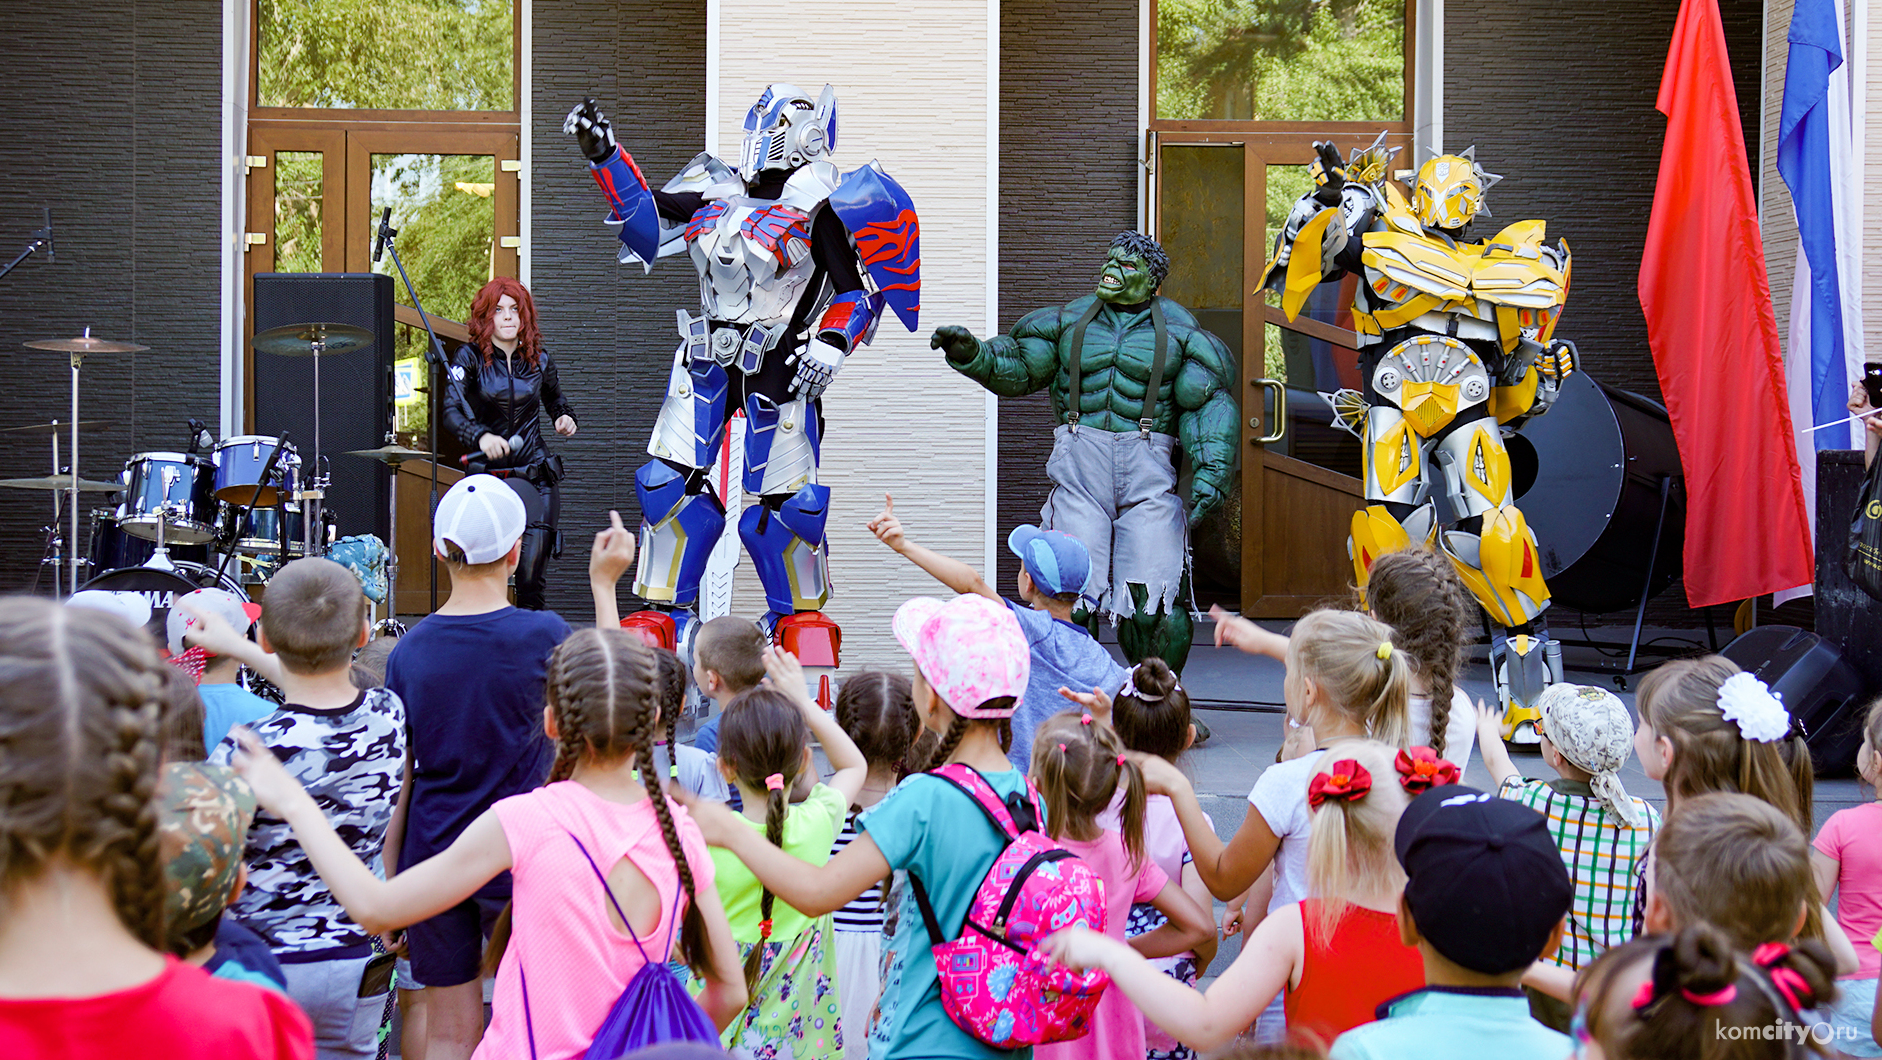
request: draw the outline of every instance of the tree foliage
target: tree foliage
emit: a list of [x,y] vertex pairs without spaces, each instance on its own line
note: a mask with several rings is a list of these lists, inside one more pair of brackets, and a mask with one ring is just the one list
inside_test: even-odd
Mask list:
[[263,106],[359,109],[514,110],[514,10],[512,0],[259,0],[258,102]]
[[1156,114],[1163,119],[1244,119],[1278,121],[1398,121],[1404,113],[1404,0],[1158,0]]

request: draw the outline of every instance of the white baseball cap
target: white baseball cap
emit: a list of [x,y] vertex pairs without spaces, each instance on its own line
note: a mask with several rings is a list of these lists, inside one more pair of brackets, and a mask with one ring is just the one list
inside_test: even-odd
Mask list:
[[450,487],[439,503],[434,522],[434,549],[443,554],[448,543],[456,546],[463,554],[468,565],[476,565],[493,562],[504,557],[521,537],[527,526],[527,514],[521,498],[502,479],[486,474],[466,476]]
[[197,611],[214,613],[239,633],[245,633],[259,617],[261,610],[260,605],[249,602],[224,589],[212,587],[201,589],[176,597],[166,617],[166,631],[169,649],[173,655],[181,655],[186,649],[182,637],[197,622],[175,604],[182,603]]

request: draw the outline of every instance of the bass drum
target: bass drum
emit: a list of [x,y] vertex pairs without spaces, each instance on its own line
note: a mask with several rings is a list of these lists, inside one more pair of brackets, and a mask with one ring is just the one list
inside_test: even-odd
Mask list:
[[151,616],[145,627],[159,645],[167,643],[167,617],[174,598],[202,588],[218,587],[229,591],[246,602],[248,595],[236,579],[226,573],[218,580],[214,568],[191,562],[174,562],[174,570],[138,566],[109,571],[80,585],[80,592],[104,592],[129,598],[140,614],[146,605]]
[[[1663,590],[1682,573],[1686,510],[1683,472],[1666,409],[1652,400],[1602,384],[1580,370],[1564,380],[1559,398],[1547,413],[1533,418],[1508,439],[1516,499],[1539,543],[1544,574],[1555,602],[1590,614],[1628,610]],[[1661,509],[1661,479],[1671,480],[1656,554],[1652,540]],[[1652,581],[1646,580],[1652,555]]]
[[[127,534],[119,524],[117,511],[112,509],[93,509],[91,513],[88,559],[90,569],[101,573],[143,564],[155,554],[155,542]],[[173,561],[208,562],[209,550],[207,544],[181,545],[166,541],[166,546]]]

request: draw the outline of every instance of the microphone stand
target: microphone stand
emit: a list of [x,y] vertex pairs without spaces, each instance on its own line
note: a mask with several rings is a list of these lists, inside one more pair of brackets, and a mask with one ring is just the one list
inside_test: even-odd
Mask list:
[[53,237],[49,206],[45,211],[45,224],[33,233],[32,237],[20,253],[3,267],[0,267],[0,278],[4,277],[12,271],[28,257],[41,250],[47,251],[47,261],[53,261]]
[[[415,292],[396,249],[397,230],[389,225],[390,208],[382,216],[378,233],[383,249],[390,252],[395,266],[428,335],[429,344],[426,353],[428,368],[428,450],[431,454],[429,517],[434,523],[439,500],[437,427],[439,415],[440,373],[444,360],[444,351]],[[430,608],[434,613],[437,609],[437,554],[432,548],[430,559]],[[396,622],[397,602],[394,598],[388,611]],[[396,467],[392,487],[397,490]]]

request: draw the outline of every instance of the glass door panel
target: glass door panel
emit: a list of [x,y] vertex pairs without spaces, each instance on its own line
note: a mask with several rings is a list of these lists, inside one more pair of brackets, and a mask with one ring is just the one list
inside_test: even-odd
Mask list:
[[[453,320],[467,320],[472,297],[493,275],[496,158],[487,155],[393,154],[370,154],[370,207],[366,214],[369,227],[375,227],[384,208],[391,207],[391,224],[399,233],[396,244],[407,274],[427,312]],[[371,264],[372,271],[397,276],[390,256]],[[410,299],[395,278],[395,300],[404,303]]]
[[325,204],[324,153],[316,151],[279,151],[275,153],[274,236],[274,272],[318,272],[323,270],[323,234],[325,226]]

